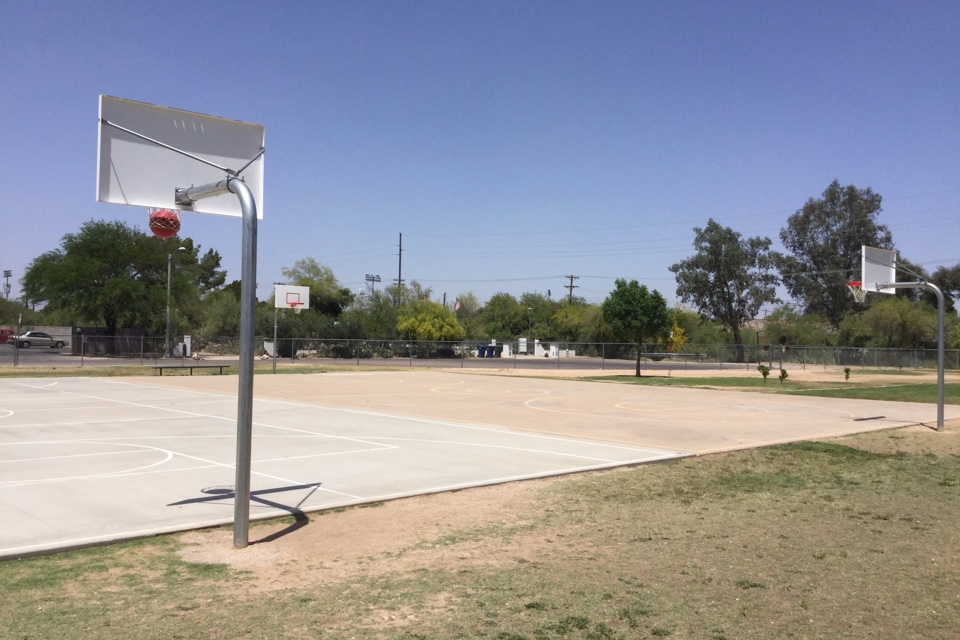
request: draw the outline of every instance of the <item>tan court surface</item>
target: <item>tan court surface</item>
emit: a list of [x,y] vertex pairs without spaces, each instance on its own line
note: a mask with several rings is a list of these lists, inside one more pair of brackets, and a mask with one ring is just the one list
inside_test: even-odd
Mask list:
[[[632,386],[571,380],[491,376],[429,370],[256,376],[255,389],[251,519],[257,519],[459,488],[677,458],[684,456],[922,423],[935,424],[935,405],[779,396],[753,393]],[[0,557],[13,557],[42,551],[231,522],[233,513],[237,376],[0,379]],[[946,406],[946,419],[960,418],[960,406]]]

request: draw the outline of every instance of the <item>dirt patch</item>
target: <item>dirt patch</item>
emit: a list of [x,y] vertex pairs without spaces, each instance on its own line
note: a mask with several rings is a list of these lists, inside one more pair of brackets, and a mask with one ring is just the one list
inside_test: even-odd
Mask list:
[[[403,499],[369,506],[335,510],[311,515],[305,527],[286,522],[252,526],[250,533],[250,547],[240,550],[232,547],[232,529],[222,528],[184,533],[181,540],[187,545],[181,552],[181,557],[189,562],[224,563],[249,573],[252,581],[246,585],[261,590],[285,589],[320,583],[333,583],[362,576],[412,570],[422,566],[443,567],[465,563],[493,565],[503,561],[505,549],[497,530],[515,532],[523,528],[525,516],[534,508],[535,496],[548,480],[536,480]],[[523,545],[514,539],[509,546]]]

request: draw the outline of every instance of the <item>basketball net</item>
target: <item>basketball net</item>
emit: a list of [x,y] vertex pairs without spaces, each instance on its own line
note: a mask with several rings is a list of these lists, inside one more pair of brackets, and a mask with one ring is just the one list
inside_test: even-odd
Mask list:
[[302,309],[304,303],[300,302],[290,302],[289,304],[290,308],[294,310],[296,314],[298,314],[299,315]]
[[857,303],[865,303],[866,291],[862,287],[862,281],[848,281],[846,285],[853,295],[854,298]]
[[[180,228],[180,211],[162,208],[147,207],[149,224],[153,228],[173,231],[178,232]],[[159,212],[163,212],[169,215],[159,216],[154,216]]]

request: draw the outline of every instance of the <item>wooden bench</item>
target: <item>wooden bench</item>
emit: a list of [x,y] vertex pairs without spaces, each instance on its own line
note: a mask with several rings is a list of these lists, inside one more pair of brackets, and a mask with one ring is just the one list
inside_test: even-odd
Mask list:
[[220,375],[222,375],[224,368],[232,366],[231,363],[218,364],[216,363],[186,363],[182,364],[157,364],[153,367],[159,371],[160,376],[162,376],[164,370],[184,370],[189,369],[191,377],[194,369],[219,369]]

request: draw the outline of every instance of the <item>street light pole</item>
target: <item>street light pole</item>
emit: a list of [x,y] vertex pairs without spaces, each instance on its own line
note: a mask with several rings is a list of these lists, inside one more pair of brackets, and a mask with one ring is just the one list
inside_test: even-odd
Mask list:
[[[171,358],[171,322],[170,313],[172,266],[172,258],[173,252],[168,253],[167,286],[166,324],[165,341],[165,358]],[[178,247],[175,251],[183,251],[186,247]]]

